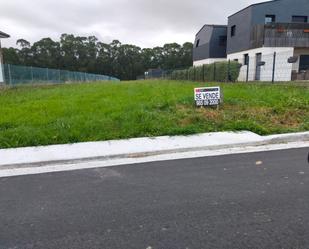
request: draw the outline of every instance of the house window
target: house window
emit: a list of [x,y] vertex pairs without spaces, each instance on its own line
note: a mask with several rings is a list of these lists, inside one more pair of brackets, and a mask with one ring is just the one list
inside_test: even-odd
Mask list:
[[306,16],[292,16],[292,22],[297,23],[307,23],[308,21],[308,17]]
[[249,54],[244,54],[244,65],[249,65]]
[[219,46],[226,47],[227,43],[227,36],[220,36],[219,39]]
[[305,71],[309,70],[309,55],[301,55],[300,58],[299,70],[301,71]]
[[199,47],[200,40],[199,38],[196,42],[196,48]]
[[231,37],[234,37],[236,34],[236,25],[233,25],[231,28]]
[[277,22],[276,21],[276,16],[274,15],[266,15],[265,18],[265,24],[269,24]]

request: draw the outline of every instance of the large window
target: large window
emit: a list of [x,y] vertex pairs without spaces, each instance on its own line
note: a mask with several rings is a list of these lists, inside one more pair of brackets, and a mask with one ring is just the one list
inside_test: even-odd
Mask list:
[[276,16],[274,15],[266,15],[265,18],[265,24],[275,23],[276,21]]
[[300,57],[300,61],[299,70],[302,71],[307,70],[305,71],[309,70],[309,55],[301,55]]
[[233,25],[231,28],[231,37],[235,36],[236,34],[236,25]]
[[297,23],[307,23],[308,21],[308,16],[292,16],[292,22]]

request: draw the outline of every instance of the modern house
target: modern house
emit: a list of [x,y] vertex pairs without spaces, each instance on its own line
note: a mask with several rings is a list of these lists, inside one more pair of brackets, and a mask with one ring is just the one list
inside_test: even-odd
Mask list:
[[197,66],[205,64],[209,64],[220,61],[225,61],[227,56],[226,50],[227,46],[227,26],[221,25],[204,25],[201,30],[197,33],[196,38],[194,45],[193,54],[194,65]]
[[[268,81],[274,79],[282,81],[289,81],[293,79],[309,79],[309,25],[308,21],[309,15],[309,0],[274,0],[251,5],[228,17],[228,23],[226,31],[227,40],[226,47],[221,49],[221,54],[226,53],[226,60],[235,60],[242,64],[239,81],[252,80]],[[206,63],[218,59],[214,57],[218,54],[219,41],[216,45],[211,45],[210,48],[205,48],[203,52],[199,51],[199,47],[200,31],[196,37],[195,46],[193,54],[197,53],[204,56],[198,57],[194,57],[194,65],[200,65],[202,60]],[[211,35],[207,34],[206,40],[215,35],[211,31]],[[216,51],[216,54],[208,53],[212,50]]]
[[[3,60],[1,46],[1,40],[0,42],[0,84],[4,82],[4,79],[3,74],[4,76],[3,70],[2,63],[3,65]],[[0,39],[3,38],[8,38],[11,37],[7,34],[0,31]]]

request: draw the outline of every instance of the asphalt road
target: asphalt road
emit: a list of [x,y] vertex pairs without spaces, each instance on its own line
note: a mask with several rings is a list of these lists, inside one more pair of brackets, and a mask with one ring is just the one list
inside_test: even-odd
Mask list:
[[97,248],[104,249],[219,249],[277,249],[309,249],[309,166],[307,159],[309,148],[301,149],[192,159],[158,162],[135,165],[28,176],[0,178],[0,249],[17,248],[93,249]]

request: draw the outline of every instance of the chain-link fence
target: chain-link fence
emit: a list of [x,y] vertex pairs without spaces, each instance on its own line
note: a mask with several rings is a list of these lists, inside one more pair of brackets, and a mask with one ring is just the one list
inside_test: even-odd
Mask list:
[[144,76],[137,77],[139,79],[158,79],[181,80],[185,80],[205,82],[209,81],[226,82],[235,82],[238,78],[239,74],[240,64],[234,61],[227,61],[223,62],[216,62],[211,64],[207,64],[186,68],[167,70],[161,70],[161,73],[154,76],[146,72]]
[[154,79],[152,80],[159,79],[169,79],[170,75],[175,71],[183,70],[187,70],[189,68],[187,67],[183,68],[171,69],[168,70],[164,69],[150,69],[147,71],[142,75],[139,75],[135,78],[138,80],[149,80]]
[[44,68],[32,67],[12,65],[8,64],[3,65],[4,77],[4,81],[7,85],[26,84],[55,83],[78,82],[108,81],[120,81],[117,78],[109,76],[104,75],[92,74],[82,72],[78,72],[63,70]]
[[252,81],[275,82],[300,81],[309,81],[309,49],[300,49],[290,47],[292,48],[268,48],[254,49],[247,52],[228,55],[227,61],[208,64],[183,69],[163,70],[160,75],[155,75],[154,77],[149,73],[139,77],[139,79],[165,79],[180,80],[203,81],[231,82],[238,81],[243,82]]

